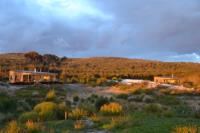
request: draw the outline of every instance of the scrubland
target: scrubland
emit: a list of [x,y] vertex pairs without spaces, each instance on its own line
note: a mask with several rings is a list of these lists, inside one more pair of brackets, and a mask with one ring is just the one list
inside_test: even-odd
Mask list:
[[171,93],[165,88],[158,88],[146,89],[145,85],[137,86],[128,86],[119,84],[114,86],[124,90],[135,90],[128,93],[115,94],[117,93],[108,93],[104,90],[109,88],[104,86],[93,87],[77,84],[73,84],[71,85],[46,85],[28,86],[17,90],[5,91],[1,91],[0,96],[0,116],[1,128],[0,132],[5,133],[79,133],[90,133],[94,132],[105,133],[134,133],[198,133],[200,125],[200,101],[199,94],[183,93]]

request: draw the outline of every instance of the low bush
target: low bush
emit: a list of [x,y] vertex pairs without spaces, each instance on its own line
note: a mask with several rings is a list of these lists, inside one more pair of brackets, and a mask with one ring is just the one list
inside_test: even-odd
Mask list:
[[73,99],[74,102],[78,102],[80,100],[79,96],[74,96]]
[[100,110],[101,106],[105,104],[109,103],[109,102],[108,98],[102,97],[100,97],[96,100],[95,105],[96,109],[99,110]]
[[147,104],[146,106],[145,104],[144,110],[145,112],[150,113],[162,113],[162,108],[160,104]]
[[102,128],[107,130],[116,129],[117,129],[124,126],[124,123],[125,125],[128,120],[128,117],[123,116],[119,116],[121,117],[112,118],[110,122],[106,124],[104,124]]
[[122,105],[119,104],[119,103],[111,102],[113,103],[105,104],[100,108],[100,112],[107,115],[116,115],[121,114],[123,110]]
[[58,113],[58,118],[61,119],[66,119],[67,115],[66,117],[66,113],[70,112],[71,110],[71,109],[70,105],[66,104],[66,102],[61,102],[63,103],[58,104],[58,111],[57,115]]
[[120,94],[116,96],[116,98],[121,99],[127,100],[129,95],[127,94]]
[[80,108],[87,111],[89,115],[90,114],[94,114],[92,113],[96,112],[96,109],[94,105],[94,104],[89,103],[91,102],[85,101],[81,103],[77,106]]
[[34,111],[36,111],[39,115],[41,120],[50,120],[55,119],[57,112],[58,107],[57,106],[55,103],[51,102],[43,102],[39,104],[34,107]]
[[180,100],[177,99],[176,96],[166,95],[164,96],[158,96],[157,99],[158,102],[165,105],[177,105],[181,104]]
[[47,93],[46,98],[48,101],[55,100],[56,96],[56,93],[54,89],[51,90]]
[[26,112],[20,115],[22,116],[19,117],[19,121],[23,123],[28,121],[29,120],[36,122],[38,120],[39,116],[39,114],[37,112],[33,111],[31,112]]
[[181,127],[177,127],[171,132],[174,133],[198,133],[199,131],[198,127],[196,126],[185,126]]
[[27,100],[21,100],[17,101],[17,111],[21,112],[30,111],[31,109],[31,107],[28,102],[25,101]]
[[87,111],[84,111],[86,110],[79,108],[75,108],[77,109],[71,110],[73,111],[69,113],[69,116],[70,118],[78,120],[86,116],[87,116]]
[[173,109],[174,112],[177,116],[182,117],[187,117],[194,116],[194,113],[190,107],[186,105],[182,104],[181,105],[175,106]]
[[85,123],[82,121],[79,120],[74,123],[74,128],[79,130],[85,128],[86,124],[85,126]]
[[200,110],[197,110],[195,113],[195,118],[196,118],[200,119]]
[[0,93],[0,111],[3,112],[12,112],[16,110],[17,106],[15,99],[14,99],[5,93]]
[[90,115],[90,120],[94,122],[100,122],[101,118],[100,120],[100,117],[95,114],[94,113],[91,117]]
[[5,128],[5,129],[0,130],[0,133],[21,133],[22,131],[22,130],[16,121],[12,120],[14,121],[9,122]]
[[27,132],[30,133],[34,133],[39,132],[39,125],[36,123],[30,120],[28,120],[25,125],[26,125]]

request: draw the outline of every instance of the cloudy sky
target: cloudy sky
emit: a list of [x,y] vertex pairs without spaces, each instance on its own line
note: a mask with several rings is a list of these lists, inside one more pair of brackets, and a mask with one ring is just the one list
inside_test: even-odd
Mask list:
[[108,56],[112,56],[134,58],[140,58],[161,60],[168,61],[185,61],[200,62],[200,0],[0,0],[0,53],[11,52],[21,52],[32,51],[34,50],[43,53],[53,53],[60,56],[75,57]]

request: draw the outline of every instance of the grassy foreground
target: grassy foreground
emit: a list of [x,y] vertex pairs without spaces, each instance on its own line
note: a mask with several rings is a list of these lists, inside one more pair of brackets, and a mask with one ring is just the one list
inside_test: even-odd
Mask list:
[[196,133],[200,132],[200,114],[197,106],[193,109],[187,101],[199,103],[198,95],[188,95],[184,94],[172,95],[162,89],[150,90],[145,90],[141,89],[130,94],[110,95],[106,97],[94,94],[90,94],[86,97],[81,97],[81,93],[76,92],[75,94],[68,88],[57,88],[53,89],[50,87],[35,87],[30,87],[17,90],[11,93],[3,92],[0,93],[0,133],[78,133],[88,133],[92,132],[111,133]]

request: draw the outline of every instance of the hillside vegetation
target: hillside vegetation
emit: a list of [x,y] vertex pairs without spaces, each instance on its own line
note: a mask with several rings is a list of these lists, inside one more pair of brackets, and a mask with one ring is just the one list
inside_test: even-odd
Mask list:
[[169,76],[173,74],[178,77],[184,82],[190,83],[197,87],[200,82],[200,64],[196,63],[166,62],[155,61],[135,59],[120,58],[110,57],[104,57],[82,58],[65,58],[67,57],[60,58],[55,55],[48,54],[42,55],[35,52],[31,52],[27,53],[16,53],[4,54],[0,55],[0,68],[1,72],[0,74],[1,78],[8,78],[8,71],[11,70],[21,69],[28,70],[33,70],[35,67],[40,68],[44,71],[51,70],[49,71],[59,72],[60,78],[63,82],[74,83],[78,82],[81,83],[89,83],[93,84],[95,83],[102,84],[105,80],[110,79],[133,78],[140,78],[153,80],[153,76],[161,75],[164,76]]

